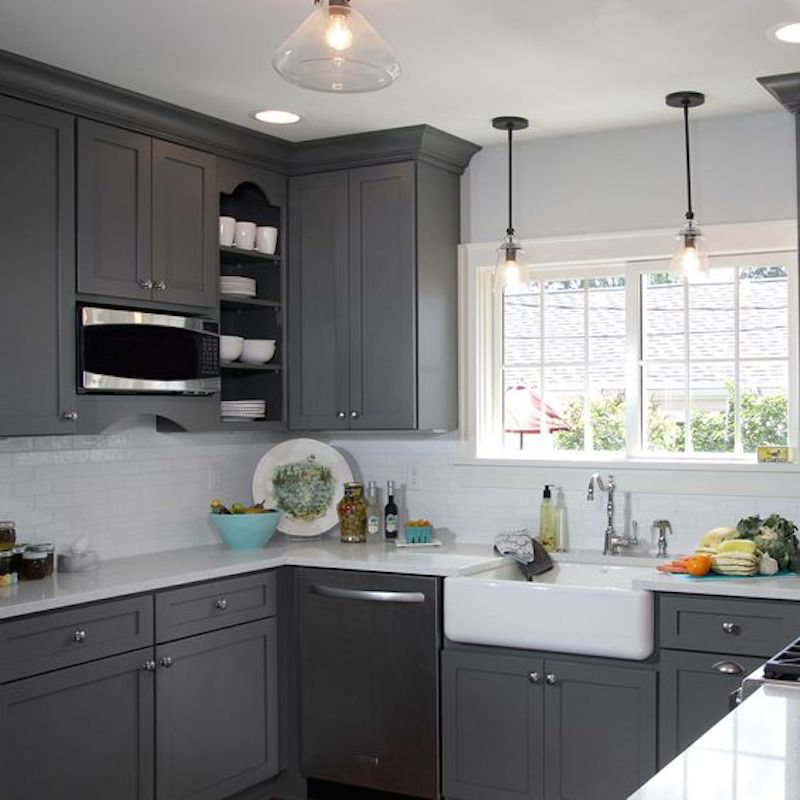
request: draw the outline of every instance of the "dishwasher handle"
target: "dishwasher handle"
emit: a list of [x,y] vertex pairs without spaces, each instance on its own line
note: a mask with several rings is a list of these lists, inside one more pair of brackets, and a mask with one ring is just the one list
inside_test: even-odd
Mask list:
[[404,603],[409,604],[424,603],[426,598],[423,592],[410,592],[343,588],[318,584],[313,584],[309,587],[311,593],[319,596],[338,599],[385,603]]

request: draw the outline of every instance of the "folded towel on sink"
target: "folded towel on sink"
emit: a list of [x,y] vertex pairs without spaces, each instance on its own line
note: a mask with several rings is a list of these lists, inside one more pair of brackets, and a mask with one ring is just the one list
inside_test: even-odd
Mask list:
[[549,555],[542,545],[526,530],[521,531],[509,532],[498,534],[495,541],[494,549],[499,555],[513,559],[518,565],[526,580],[531,581],[533,577],[553,569],[553,563]]

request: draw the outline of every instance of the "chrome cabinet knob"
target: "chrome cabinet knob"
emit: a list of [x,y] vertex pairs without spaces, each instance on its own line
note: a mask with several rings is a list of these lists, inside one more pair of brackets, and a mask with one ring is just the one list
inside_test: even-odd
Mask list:
[[153,281],[149,279],[139,280],[139,286],[143,289],[149,291],[153,289],[154,287]]
[[76,643],[81,643],[85,642],[87,638],[87,634],[85,630],[75,630],[72,636],[72,641]]
[[355,419],[359,418],[360,414],[358,411],[354,410],[353,409],[350,413],[350,418]]
[[226,610],[227,606],[227,602],[226,598],[219,598],[215,603],[215,607],[220,610]]
[[158,281],[153,284],[153,288],[158,291],[163,291],[167,288],[165,283],[163,280],[159,280],[161,281]]
[[339,411],[336,416],[337,416],[338,419],[345,419],[346,417],[347,416],[345,411]]
[[166,668],[170,668],[173,664],[173,660],[170,656],[166,656],[161,658],[160,663],[162,667]]
[[78,411],[69,411],[62,413],[61,418],[66,421],[73,421],[77,420],[78,416]]
[[530,682],[534,684],[539,684],[541,679],[540,673],[536,671],[532,671],[528,677]]
[[153,672],[156,668],[156,662],[153,660],[146,660],[142,666],[145,671]]
[[723,631],[727,634],[734,634],[738,631],[736,624],[730,621],[726,621],[722,623],[722,627]]
[[548,673],[545,678],[546,683],[549,685],[555,685],[558,680],[557,676],[553,673]]

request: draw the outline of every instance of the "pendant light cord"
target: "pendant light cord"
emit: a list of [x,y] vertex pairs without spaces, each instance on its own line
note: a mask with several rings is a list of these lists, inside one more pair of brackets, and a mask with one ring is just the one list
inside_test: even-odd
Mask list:
[[508,144],[508,225],[506,233],[508,237],[514,237],[514,230],[512,220],[512,197],[513,199],[512,186],[513,175],[512,168],[512,154],[513,128],[510,123],[507,128]]
[[694,219],[694,215],[692,201],[692,185],[691,170],[690,147],[689,114],[689,105],[688,101],[684,101],[683,106],[685,146],[686,170],[687,198],[687,210],[685,218],[690,221]]

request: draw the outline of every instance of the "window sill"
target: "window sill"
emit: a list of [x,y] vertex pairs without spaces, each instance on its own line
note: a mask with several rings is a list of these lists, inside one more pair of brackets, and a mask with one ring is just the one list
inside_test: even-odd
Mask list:
[[462,485],[468,487],[532,489],[539,488],[545,483],[552,483],[568,491],[585,491],[590,473],[597,471],[614,474],[620,491],[670,494],[748,496],[780,498],[797,497],[800,486],[800,463],[760,463],[749,461],[695,461],[642,459],[596,460],[586,459],[564,460],[543,460],[473,457],[457,459],[454,464]]

